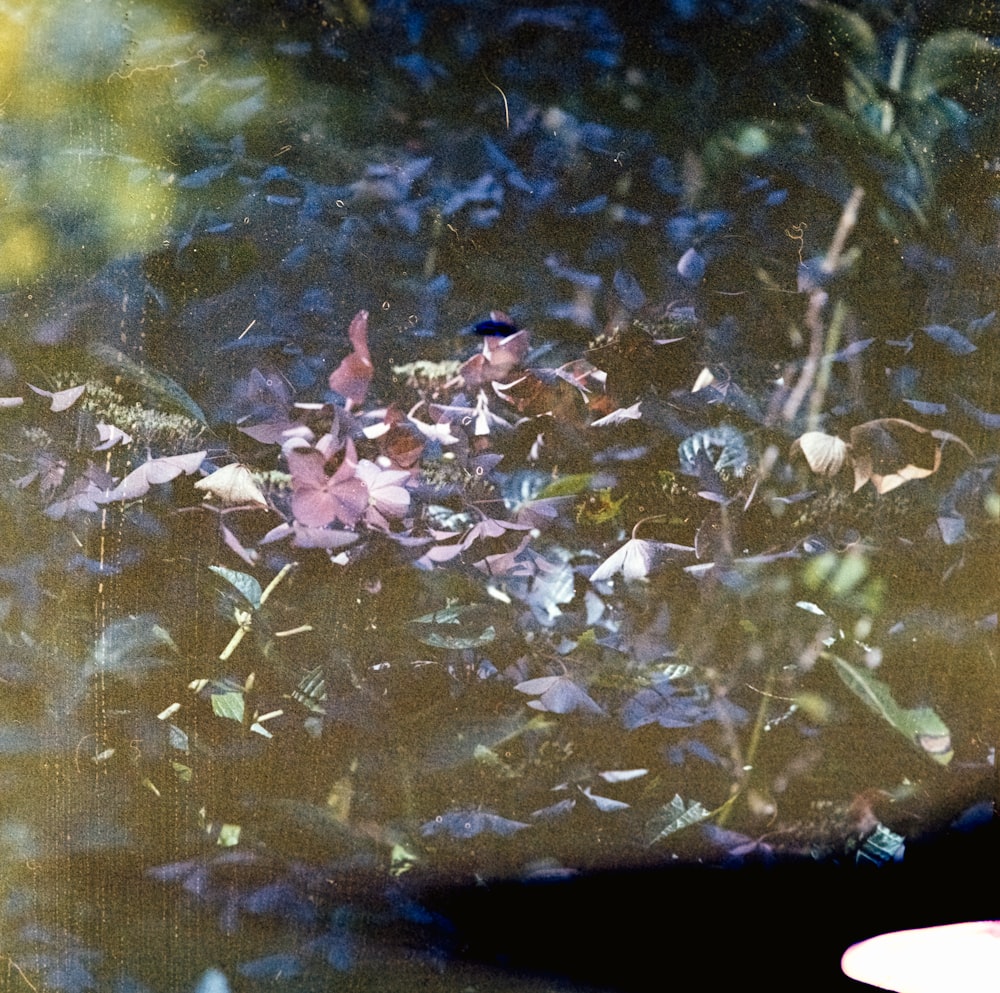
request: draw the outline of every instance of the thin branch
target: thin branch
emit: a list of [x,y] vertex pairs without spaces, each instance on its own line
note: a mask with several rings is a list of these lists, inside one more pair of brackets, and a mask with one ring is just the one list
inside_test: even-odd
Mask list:
[[826,273],[835,273],[839,267],[847,239],[857,222],[860,205],[865,193],[864,188],[855,185],[844,207],[835,233],[825,258],[822,264],[822,271]]

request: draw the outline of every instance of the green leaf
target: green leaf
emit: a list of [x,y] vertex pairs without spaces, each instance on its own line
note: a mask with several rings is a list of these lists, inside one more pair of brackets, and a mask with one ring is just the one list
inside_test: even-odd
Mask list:
[[817,34],[825,34],[835,54],[870,66],[874,65],[878,57],[878,37],[863,16],[845,6],[820,0],[805,0],[803,6],[814,12],[817,17]]
[[583,473],[581,474],[571,474],[558,477],[544,487],[538,495],[539,499],[567,496],[575,496],[590,490],[591,482],[596,478],[594,473]]
[[211,699],[213,711],[217,716],[230,719],[242,724],[245,710],[243,692],[231,691],[226,693],[212,694]]
[[148,366],[140,364],[118,349],[104,342],[94,342],[87,348],[91,356],[99,362],[113,369],[116,373],[142,390],[155,402],[163,402],[174,406],[190,416],[203,425],[207,426],[206,416],[199,406],[181,386],[168,376]]
[[674,798],[647,822],[647,837],[651,845],[680,830],[707,818],[710,814],[699,801],[685,801],[676,793]]
[[392,846],[390,862],[390,873],[393,877],[397,877],[410,870],[418,861],[418,857],[409,850],[401,843],[397,843]]
[[238,571],[219,566],[209,566],[210,570],[230,583],[251,606],[255,610],[260,607],[263,590],[259,582],[251,575]]
[[240,825],[224,823],[220,827],[217,844],[222,847],[233,847],[239,844],[241,829]]
[[432,632],[418,638],[423,644],[433,647],[456,650],[465,650],[480,647],[493,641],[496,636],[496,629],[490,624],[486,629],[475,635],[463,636],[450,636]]
[[461,605],[457,604],[449,604],[443,608],[413,619],[411,623],[434,624],[461,624],[463,618],[475,612],[482,610],[482,605],[478,604]]
[[513,769],[497,755],[493,749],[481,744],[477,744],[474,749],[473,758],[475,762],[484,768],[488,768],[501,778],[517,778],[522,774]]
[[879,867],[902,857],[905,846],[905,838],[890,829],[879,823],[874,831],[860,846],[855,855],[855,860],[857,864],[873,865]]
[[995,64],[1000,51],[984,37],[968,30],[956,29],[938,32],[921,45],[915,57],[909,87],[911,98],[921,101],[955,87],[973,89],[978,84],[985,66],[989,63]]
[[888,687],[865,670],[850,663],[831,653],[826,653],[843,682],[868,706],[882,717],[894,728],[939,765],[947,765],[953,757],[949,728],[931,708],[925,707],[906,709],[899,706],[894,699]]
[[445,607],[411,620],[415,624],[455,626],[461,625],[466,631],[461,635],[444,632],[434,631],[416,635],[419,641],[431,647],[460,650],[480,647],[493,641],[496,636],[495,626],[486,623],[492,608],[477,603],[462,605],[449,603]]
[[481,749],[491,751],[499,757],[507,751],[507,746],[527,733],[544,734],[549,728],[552,722],[540,714],[529,715],[520,711],[515,713],[476,719],[467,718],[442,726],[422,757],[422,763],[427,770],[437,772],[453,769],[471,761],[481,761]]
[[156,622],[155,615],[146,613],[115,621],[107,625],[102,631],[95,645],[92,658],[84,673],[89,676],[98,673],[121,676],[138,675],[144,671],[164,664],[164,649],[173,653],[178,651],[168,632]]

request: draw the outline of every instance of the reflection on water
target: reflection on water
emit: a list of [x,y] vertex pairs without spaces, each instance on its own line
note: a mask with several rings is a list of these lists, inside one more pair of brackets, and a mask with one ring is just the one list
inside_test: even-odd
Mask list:
[[[989,821],[996,730],[997,420],[995,315],[982,289],[995,266],[989,92],[997,61],[973,14],[946,29],[933,11],[885,26],[835,8],[673,3],[651,16],[613,4],[226,3],[21,2],[0,11],[0,420],[0,858],[1,974],[11,990],[321,990],[340,980],[361,988],[556,989],[556,983],[462,965],[462,956],[638,989],[665,936],[717,930],[719,906],[734,916],[732,968],[762,940],[754,901],[769,892],[778,931],[812,942],[800,905],[820,892],[855,902],[859,929],[879,906],[938,908],[905,873],[934,832]],[[579,869],[646,871],[573,882]],[[966,847],[955,880],[980,869]],[[845,925],[829,941],[863,938]]]

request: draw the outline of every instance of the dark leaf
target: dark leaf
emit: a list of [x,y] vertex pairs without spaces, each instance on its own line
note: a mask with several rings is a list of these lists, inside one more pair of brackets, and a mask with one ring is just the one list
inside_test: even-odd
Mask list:
[[519,330],[516,326],[506,320],[492,318],[481,321],[474,325],[473,330],[478,334],[486,336],[507,337],[515,333]]
[[177,648],[167,631],[160,625],[153,614],[141,614],[109,623],[102,631],[95,645],[92,659],[84,670],[87,675],[141,676],[147,669],[165,665],[167,653],[176,654]]
[[468,360],[460,367],[460,373],[467,387],[473,390],[493,381],[502,381],[525,360],[529,346],[529,334],[525,329],[508,336],[501,338],[490,336],[483,338],[483,351]]
[[952,545],[962,540],[966,535],[966,527],[964,519],[960,517],[942,516],[938,516],[937,522],[941,537],[945,545]]
[[296,978],[303,972],[303,965],[298,955],[291,953],[276,953],[240,965],[238,970],[241,975],[254,980],[261,980],[272,983]]
[[667,728],[691,727],[709,720],[719,719],[723,714],[735,723],[741,723],[745,718],[745,713],[727,700],[706,700],[693,695],[682,693],[670,679],[662,678],[655,681],[652,686],[640,690],[622,707],[621,716],[624,727],[631,730],[654,723]]
[[965,355],[977,351],[977,346],[959,332],[947,325],[929,325],[921,329],[933,340],[943,345],[954,355]]
[[904,398],[903,402],[907,403],[911,408],[919,414],[926,416],[939,416],[947,413],[947,405],[939,403],[928,402]]
[[556,803],[532,812],[531,816],[540,820],[552,820],[569,814],[576,807],[576,800],[572,798],[568,798],[559,801]]
[[707,267],[705,258],[694,248],[689,248],[681,257],[677,263],[677,273],[685,280],[692,282],[698,282],[704,277]]
[[988,329],[994,324],[996,317],[996,311],[991,311],[981,318],[975,319],[970,321],[967,326],[967,334],[975,336]]
[[861,353],[878,339],[873,338],[868,338],[852,342],[844,348],[836,352],[829,356],[829,361],[847,361],[854,358]]
[[613,283],[615,290],[624,306],[633,312],[639,310],[646,304],[646,296],[636,278],[630,273],[625,270],[620,269],[615,272]]
[[460,810],[450,812],[437,816],[434,820],[424,823],[421,828],[421,834],[425,837],[441,835],[463,840],[472,838],[484,833],[510,836],[530,826],[525,823],[511,820],[490,812],[478,810]]
[[623,328],[608,342],[599,344],[587,351],[586,358],[607,375],[606,390],[617,407],[630,406],[646,389],[652,388],[661,393],[668,393],[690,381],[690,347],[685,338],[657,339],[640,326],[631,324]]
[[583,411],[582,394],[579,388],[569,382],[554,370],[538,370],[532,369],[510,383],[493,383],[494,392],[517,409],[518,413],[529,417],[548,416],[567,422],[579,421]]
[[1000,414],[996,413],[992,413],[981,409],[957,395],[955,398],[959,406],[966,415],[988,430],[1000,430]]

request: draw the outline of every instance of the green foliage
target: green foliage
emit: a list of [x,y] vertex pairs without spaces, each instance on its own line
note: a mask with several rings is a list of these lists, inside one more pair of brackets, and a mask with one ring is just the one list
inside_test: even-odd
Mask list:
[[925,707],[905,709],[897,704],[887,686],[868,672],[829,652],[828,657],[834,665],[839,676],[855,695],[932,760],[942,765],[947,765],[953,757],[950,732],[947,726],[931,708]]
[[146,364],[140,364],[118,349],[108,346],[101,342],[92,342],[88,348],[88,355],[111,373],[119,383],[123,379],[141,392],[150,401],[161,406],[175,407],[181,410],[187,423],[193,419],[202,429],[208,426],[205,414],[184,389],[170,377]]
[[219,566],[210,566],[211,571],[225,579],[241,595],[243,599],[253,610],[257,610],[261,605],[261,600],[263,591],[259,582],[249,574]]
[[938,178],[953,150],[966,142],[971,118],[961,101],[973,98],[985,70],[995,71],[1000,61],[997,48],[983,36],[961,29],[942,31],[926,38],[898,37],[889,61],[884,63],[878,38],[860,15],[833,4],[810,4],[811,9],[823,12],[838,23],[831,33],[845,60],[844,107],[817,106],[817,118],[836,140],[847,141],[848,158],[845,164],[853,182],[874,193],[870,177],[881,174],[883,202],[879,208],[883,222],[897,233],[900,210],[921,225],[926,224],[929,210],[934,206]]
[[[412,624],[426,625],[427,629],[418,629],[417,637],[419,641],[428,646],[454,650],[481,648],[496,639],[496,627],[492,624],[486,623],[490,611],[481,604],[470,604],[466,605],[450,604],[448,606],[413,619]],[[461,634],[450,633],[451,626],[461,626],[465,633]]]
[[212,710],[216,716],[232,720],[239,724],[243,723],[245,710],[243,693],[236,691],[229,691],[221,693],[211,693]]
[[661,809],[647,824],[649,844],[654,844],[685,828],[697,823],[709,817],[710,813],[697,801],[685,801],[676,793],[672,800]]
[[809,560],[804,573],[804,582],[811,591],[821,591],[824,597],[833,602],[848,606],[853,609],[875,615],[879,613],[884,595],[884,581],[879,577],[869,578],[870,566],[864,551],[852,550],[842,556],[828,551]]

